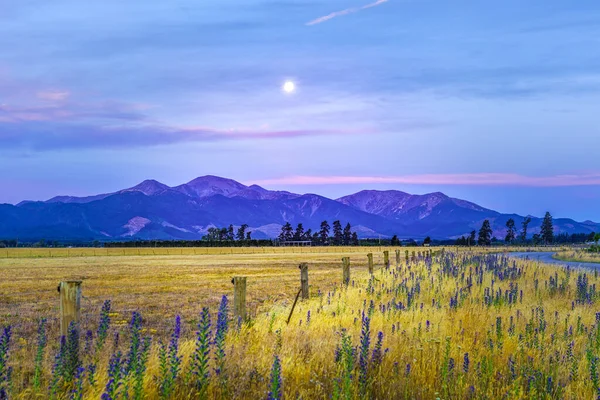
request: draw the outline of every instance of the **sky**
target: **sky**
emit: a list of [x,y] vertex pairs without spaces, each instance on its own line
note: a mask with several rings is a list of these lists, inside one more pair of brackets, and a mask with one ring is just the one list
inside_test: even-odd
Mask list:
[[[247,184],[257,183],[267,188],[316,193],[335,198],[364,189],[397,189],[412,193],[443,192],[502,212],[541,215],[548,210],[555,216],[600,221],[600,10],[598,1],[531,1],[312,0],[175,0],[83,1],[0,0],[0,203],[47,199],[56,195],[87,195],[115,191],[151,178],[173,186],[207,174],[231,178]],[[281,88],[287,80],[295,83],[295,92],[287,93]]]

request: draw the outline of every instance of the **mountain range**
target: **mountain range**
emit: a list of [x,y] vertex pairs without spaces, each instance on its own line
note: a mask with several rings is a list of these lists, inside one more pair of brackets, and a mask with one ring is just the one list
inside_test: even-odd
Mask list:
[[[366,190],[337,199],[331,199],[314,194],[297,194],[285,191],[271,191],[256,185],[247,186],[233,180],[214,176],[202,176],[182,185],[171,187],[154,180],[147,180],[133,187],[115,192],[86,197],[60,196],[41,202],[25,201],[16,205],[0,204],[0,239],[39,240],[121,240],[136,239],[157,240],[180,239],[199,239],[212,227],[248,224],[253,238],[272,238],[278,235],[283,224],[289,222],[294,226],[299,223],[316,231],[323,220],[349,222],[360,237],[389,237],[395,234],[402,238],[422,238],[429,236],[435,239],[446,239],[460,237],[480,228],[483,220],[490,219],[495,237],[504,238],[506,221],[512,217],[519,228],[524,217],[514,214],[503,214],[464,200],[456,199],[439,192],[422,195],[414,195],[394,190],[381,191]],[[591,221],[579,222],[569,219],[554,219],[555,233],[587,233],[600,231],[600,224]],[[539,232],[542,218],[530,217],[529,234]]]

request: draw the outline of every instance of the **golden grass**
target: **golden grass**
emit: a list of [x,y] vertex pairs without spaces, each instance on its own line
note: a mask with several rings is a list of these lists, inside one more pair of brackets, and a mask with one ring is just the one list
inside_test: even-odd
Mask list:
[[[16,327],[11,356],[14,394],[23,398],[46,397],[52,359],[56,351],[57,321],[50,319],[52,345],[45,357],[44,389],[38,395],[31,388],[36,318],[58,314],[56,284],[64,278],[84,278],[83,329],[94,329],[101,301],[111,298],[114,311],[112,332],[121,331],[121,350],[127,352],[127,323],[133,310],[141,311],[147,332],[156,332],[154,341],[167,340],[176,313],[183,316],[183,338],[180,351],[184,366],[173,398],[197,398],[193,386],[183,379],[194,348],[193,335],[200,308],[208,305],[215,314],[220,295],[232,295],[231,276],[248,275],[248,301],[253,319],[238,330],[233,323],[227,338],[225,385],[213,376],[209,389],[209,398],[266,399],[274,353],[281,357],[284,398],[330,398],[342,373],[334,355],[344,329],[357,347],[360,343],[362,314],[374,303],[370,323],[371,352],[379,331],[383,332],[383,348],[387,350],[380,365],[369,365],[367,392],[361,396],[357,368],[353,373],[350,398],[394,399],[399,398],[536,398],[584,399],[596,397],[586,351],[598,358],[600,347],[594,303],[576,304],[578,272],[525,260],[506,260],[475,251],[447,252],[451,258],[405,262],[396,267],[392,251],[390,270],[379,268],[371,280],[366,268],[366,252],[374,251],[376,265],[382,266],[382,254],[374,249],[362,248],[362,252],[241,254],[194,256],[139,256],[26,259],[18,258],[0,260],[0,311],[0,326],[10,323]],[[311,298],[298,304],[289,326],[285,322],[299,284],[298,262],[309,262]],[[158,398],[159,368],[156,344],[152,350],[144,387],[147,399]],[[99,384],[94,388],[85,385],[86,398],[99,398],[104,389],[110,345],[99,358]],[[341,285],[341,257],[350,254],[353,283],[347,288]],[[518,285],[516,300],[509,304],[505,294],[511,285]],[[500,288],[503,294],[489,305],[485,300],[488,289],[494,298]],[[587,274],[588,286],[599,284],[597,275]],[[409,307],[407,292],[420,287]],[[469,353],[469,370],[463,371],[464,353]],[[451,298],[458,294],[458,307],[450,307]],[[310,325],[306,323],[308,310],[312,313]]]
[[586,250],[576,249],[569,249],[558,252],[554,255],[554,258],[565,261],[578,262],[583,262],[600,263],[600,253],[592,253]]

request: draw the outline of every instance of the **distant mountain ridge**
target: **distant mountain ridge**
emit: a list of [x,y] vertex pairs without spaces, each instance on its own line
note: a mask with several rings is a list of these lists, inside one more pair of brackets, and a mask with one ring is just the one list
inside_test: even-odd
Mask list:
[[[84,197],[58,196],[43,202],[24,201],[16,205],[0,205],[0,238],[42,239],[57,240],[200,239],[210,227],[248,224],[254,238],[276,237],[282,225],[288,222],[293,224],[302,223],[306,229],[318,230],[321,221],[326,220],[331,224],[335,220],[349,222],[361,237],[388,237],[396,234],[402,238],[423,238],[427,236],[440,239],[455,238],[479,229],[483,220],[490,219],[495,237],[504,238],[505,224],[509,218],[515,219],[518,228],[524,217],[514,214],[502,214],[465,200],[452,198],[439,192],[422,195],[414,195],[394,190],[364,190],[335,200],[314,194],[298,194],[285,191],[271,191],[256,185],[247,186],[231,179],[208,175],[177,186],[171,187],[155,180],[146,180],[135,186],[115,192]],[[569,219],[555,219],[556,233],[587,233],[600,230],[600,224],[591,221],[579,222]],[[529,230],[531,234],[538,232],[541,224],[541,218],[532,218]]]

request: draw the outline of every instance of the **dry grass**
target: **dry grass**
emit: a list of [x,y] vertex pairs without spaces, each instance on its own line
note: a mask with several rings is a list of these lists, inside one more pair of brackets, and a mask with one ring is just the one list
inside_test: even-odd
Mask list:
[[593,253],[585,250],[577,249],[575,250],[569,249],[558,252],[554,256],[554,258],[565,261],[577,262],[581,262],[600,263],[600,253]]
[[[46,397],[53,356],[56,352],[57,320],[50,319],[50,347],[46,353],[42,391],[38,395],[31,388],[36,322],[39,317],[58,315],[57,282],[67,278],[83,278],[83,329],[95,329],[101,301],[111,299],[113,308],[111,333],[121,332],[120,349],[126,353],[128,344],[127,322],[133,309],[143,313],[145,332],[154,334],[154,342],[144,386],[147,399],[159,398],[160,373],[156,342],[168,339],[176,313],[184,318],[180,353],[184,365],[173,398],[196,398],[195,389],[183,378],[194,349],[193,335],[201,307],[208,306],[215,315],[220,295],[232,295],[231,276],[248,276],[248,300],[253,320],[239,329],[232,327],[227,337],[225,385],[213,375],[209,389],[209,398],[265,398],[268,390],[270,369],[275,352],[282,360],[284,398],[331,398],[337,378],[344,377],[334,355],[343,330],[349,335],[355,347],[361,339],[361,316],[372,305],[369,360],[379,330],[384,335],[383,348],[388,350],[379,366],[369,362],[367,394],[361,396],[357,368],[353,373],[350,398],[553,398],[578,399],[596,396],[586,351],[591,351],[592,358],[600,356],[600,333],[595,317],[596,292],[587,303],[576,304],[578,272],[525,260],[512,261],[462,249],[446,258],[405,263],[404,254],[397,268],[391,251],[392,269],[378,269],[371,281],[366,268],[366,251],[374,252],[376,265],[382,265],[382,254],[375,249],[361,248],[362,252],[241,254],[190,256],[121,256],[54,258],[12,258],[0,260],[0,325],[15,325],[11,358],[14,394],[24,398]],[[298,304],[290,325],[285,325],[291,302],[299,286],[299,262],[309,262],[311,299]],[[85,385],[86,398],[99,398],[104,389],[108,361],[112,344],[99,357],[99,384],[94,388]],[[342,287],[340,257],[351,255],[353,283],[347,288]],[[509,303],[505,294],[511,285],[516,285],[523,298]],[[488,289],[494,299],[498,290],[502,290],[500,297],[488,304],[485,300]],[[598,276],[587,274],[589,286],[600,283]],[[470,369],[463,370],[464,353],[469,353]],[[417,288],[411,305],[406,294]],[[458,294],[458,306],[450,307],[451,299]],[[93,359],[87,354],[83,356],[86,365]],[[311,323],[307,326],[307,311],[311,311]]]

